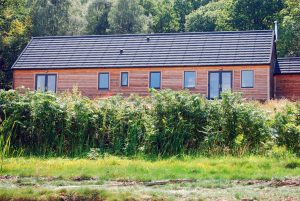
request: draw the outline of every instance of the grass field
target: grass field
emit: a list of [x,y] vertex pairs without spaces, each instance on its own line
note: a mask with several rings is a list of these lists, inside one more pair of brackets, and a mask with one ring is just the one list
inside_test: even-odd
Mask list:
[[181,159],[174,158],[162,160],[155,160],[129,159],[110,156],[97,160],[75,159],[49,158],[51,159],[31,158],[16,158],[8,159],[4,165],[4,172],[1,174],[19,176],[41,176],[45,177],[49,176],[65,178],[66,179],[79,176],[90,177],[98,177],[103,180],[135,180],[142,181],[185,178],[196,179],[267,179],[300,176],[300,158],[290,158],[280,159],[260,157],[245,157],[239,158],[231,157],[209,158],[194,158],[188,157]]
[[[96,160],[52,158],[12,158],[6,160],[0,181],[0,200],[12,199],[17,200],[75,200],[103,200],[220,200],[240,200],[244,198],[250,198],[256,200],[268,200],[272,194],[272,200],[300,200],[300,158],[292,157],[281,159],[252,156],[239,158],[235,157],[200,158],[186,157],[180,159],[176,158],[151,160],[122,158],[111,156]],[[279,181],[288,181],[282,184],[275,183]],[[162,186],[161,181],[166,181]]]

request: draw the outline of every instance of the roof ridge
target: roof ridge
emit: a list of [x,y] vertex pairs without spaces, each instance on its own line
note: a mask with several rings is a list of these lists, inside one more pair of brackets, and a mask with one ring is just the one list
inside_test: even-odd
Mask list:
[[248,33],[266,33],[275,31],[273,30],[249,30],[247,31],[222,31],[202,32],[188,32],[168,33],[151,33],[131,34],[122,34],[94,35],[87,35],[67,36],[44,36],[32,37],[32,39],[42,39],[61,38],[97,38],[104,37],[102,38],[109,37],[125,37],[144,36],[155,36],[174,35],[192,35],[211,34],[229,34]]

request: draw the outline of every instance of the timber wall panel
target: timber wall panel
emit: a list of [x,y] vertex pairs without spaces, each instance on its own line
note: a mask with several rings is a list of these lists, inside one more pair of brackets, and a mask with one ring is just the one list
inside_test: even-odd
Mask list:
[[299,74],[296,74],[292,75],[276,75],[274,76],[275,82],[275,94],[276,98],[286,98],[294,100],[299,100],[300,98],[300,76]]
[[[135,93],[142,95],[148,95],[149,79],[149,73],[152,71],[161,71],[162,80],[161,84],[163,89],[182,90],[183,88],[184,71],[196,71],[196,87],[190,91],[193,93],[197,93],[206,96],[208,95],[208,71],[232,71],[233,79],[233,91],[238,92],[243,92],[245,98],[252,99],[266,100],[270,95],[270,88],[268,78],[270,71],[270,66],[265,66],[227,66],[205,67],[163,67],[159,68],[155,67],[151,68],[116,68],[80,69],[64,69],[42,70],[14,70],[14,89],[23,86],[32,90],[34,90],[34,84],[35,74],[52,73],[57,73],[57,91],[62,92],[70,90],[74,87],[78,87],[79,90],[81,90],[83,95],[93,98],[100,97],[105,97],[117,94],[122,94],[126,96]],[[241,89],[241,70],[254,70],[254,88]],[[98,90],[98,72],[110,72],[110,90]],[[129,87],[120,87],[120,72],[129,72]]]

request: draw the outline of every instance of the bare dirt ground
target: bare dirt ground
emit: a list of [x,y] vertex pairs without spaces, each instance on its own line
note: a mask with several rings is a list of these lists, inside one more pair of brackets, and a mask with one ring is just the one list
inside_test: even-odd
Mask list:
[[108,181],[104,181],[98,178],[87,178],[77,177],[66,180],[61,178],[49,177],[26,177],[0,176],[0,189],[14,189],[16,190],[24,188],[45,189],[53,191],[66,190],[92,189],[97,190],[104,190],[113,193],[129,193],[136,196],[139,200],[157,200],[155,198],[161,198],[164,200],[192,200],[225,201],[235,200],[250,201],[254,200],[287,201],[300,201],[300,178],[287,178],[283,180],[194,180],[190,179],[154,181],[145,182],[125,180]]

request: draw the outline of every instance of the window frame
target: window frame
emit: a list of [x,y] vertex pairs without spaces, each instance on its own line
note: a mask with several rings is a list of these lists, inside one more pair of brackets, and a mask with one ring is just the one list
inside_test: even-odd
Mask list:
[[[184,78],[183,81],[183,88],[186,89],[195,89],[197,85],[197,72],[195,71],[184,71],[183,78]],[[186,87],[185,84],[186,77],[186,73],[194,73],[195,75],[195,81],[194,79],[195,86],[191,87]]]
[[[48,89],[48,76],[55,76],[55,91],[52,93],[56,93],[57,91],[57,74],[53,73],[49,74],[45,74],[39,73],[40,74],[35,74],[35,91],[39,91],[37,89],[37,84],[38,76],[45,76],[45,84],[44,82],[45,91],[41,91],[44,92],[49,92]],[[50,92],[52,92],[51,90]]]
[[[128,87],[129,85],[129,72],[120,72],[120,86],[123,87]],[[121,75],[126,74],[127,74],[127,84],[125,85],[123,85],[123,76]]]
[[[149,73],[149,88],[152,89],[156,89],[157,90],[162,89],[162,78],[161,71],[152,71],[150,72]],[[160,88],[151,87],[151,79],[152,75],[151,77],[152,73],[159,73],[160,78],[159,87]]]
[[[254,70],[241,70],[241,81],[240,85],[241,83],[241,88],[249,89],[254,88],[255,82],[255,77]],[[244,71],[249,71],[253,73],[253,77],[252,78],[253,82],[252,86],[243,86],[243,72],[246,72]]]
[[225,73],[230,73],[230,77],[231,81],[230,83],[231,87],[231,92],[233,92],[233,85],[234,71],[227,70],[225,71],[208,71],[208,90],[207,99],[209,100],[213,100],[215,99],[211,97],[211,88],[210,90],[211,82],[210,84],[211,79],[210,75],[213,73],[218,73],[219,79],[219,84],[218,82],[219,87],[217,88],[219,88],[218,92],[219,93],[218,96],[219,101],[221,99],[221,95],[223,91],[222,82],[222,74]]
[[[98,75],[98,90],[100,90],[105,91],[110,89],[110,73],[108,72],[99,72]],[[100,88],[100,76],[101,74],[105,74],[106,75],[107,73],[108,77],[108,87],[106,88]]]

